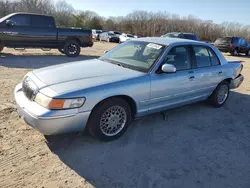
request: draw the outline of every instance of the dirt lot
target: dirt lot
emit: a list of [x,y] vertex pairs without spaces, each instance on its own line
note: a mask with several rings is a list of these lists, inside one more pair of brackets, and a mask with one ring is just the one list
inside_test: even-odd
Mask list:
[[82,49],[82,56],[74,59],[65,57],[56,51],[46,52],[39,50],[29,50],[22,52],[5,49],[0,56],[0,169],[0,187],[29,187],[33,188],[38,187],[42,188],[53,187],[140,187],[144,188],[151,187],[168,187],[175,188],[179,187],[226,188],[250,188],[250,182],[250,98],[250,58],[241,57],[233,58],[245,61],[243,73],[246,77],[243,85],[238,89],[231,92],[229,99],[225,106],[219,109],[215,109],[204,103],[199,103],[168,111],[168,120],[163,120],[162,114],[157,114],[135,121],[123,137],[113,142],[105,143],[97,141],[86,133],[78,133],[45,137],[25,124],[16,114],[13,96],[14,86],[21,81],[24,75],[30,70],[55,64],[94,58],[103,54],[103,51],[112,48],[116,44],[96,43],[93,48]]

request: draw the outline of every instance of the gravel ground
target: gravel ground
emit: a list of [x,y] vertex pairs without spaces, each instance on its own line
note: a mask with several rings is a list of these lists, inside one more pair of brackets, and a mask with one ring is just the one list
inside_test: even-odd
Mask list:
[[45,137],[25,124],[17,115],[13,95],[14,86],[20,82],[25,74],[30,70],[56,64],[93,58],[102,55],[104,50],[112,49],[116,44],[96,42],[93,48],[82,49],[82,55],[77,58],[68,58],[62,55],[55,50],[48,52],[38,50],[16,51],[6,48],[0,56],[0,171],[0,187],[21,187],[30,188],[65,187],[73,188],[78,187],[138,187],[145,188],[150,187],[193,188],[197,187],[208,188],[250,188],[250,182],[250,67],[250,58],[240,57],[226,57],[244,61],[244,70],[245,80],[240,88],[231,92],[229,99],[224,107],[216,109],[204,103],[199,103],[168,111],[168,117],[165,121],[160,113],[148,116],[134,122],[123,137],[113,142],[103,143],[94,139],[86,133],[77,133]]

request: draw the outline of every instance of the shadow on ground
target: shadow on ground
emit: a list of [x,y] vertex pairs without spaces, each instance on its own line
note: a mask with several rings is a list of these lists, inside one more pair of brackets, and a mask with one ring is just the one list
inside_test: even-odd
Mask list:
[[152,187],[225,187],[229,188],[242,187],[250,187],[249,177],[250,171],[250,118],[248,115],[250,111],[250,96],[231,91],[230,97],[226,104],[221,108],[214,108],[204,103],[199,103],[167,111],[168,115],[168,119],[164,120],[161,114],[156,114],[148,116],[134,122],[123,136],[115,141],[106,143],[100,142],[94,139],[86,133],[76,133],[65,135],[51,136],[47,136],[48,146],[61,160],[64,163],[89,182],[96,187],[139,187],[143,188]]
[[97,58],[100,56],[85,56],[81,55],[77,57],[72,58],[62,55],[50,55],[52,54],[46,55],[16,55],[0,53],[0,66],[2,66],[12,68],[18,68],[31,69],[42,68],[48,66],[77,61],[79,61]]

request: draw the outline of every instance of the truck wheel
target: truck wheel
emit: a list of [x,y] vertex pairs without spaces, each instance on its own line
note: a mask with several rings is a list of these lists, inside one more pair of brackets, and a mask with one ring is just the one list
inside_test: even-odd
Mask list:
[[93,111],[90,117],[88,124],[88,129],[91,134],[96,138],[102,141],[110,141],[118,138],[123,135],[131,122],[132,118],[131,111],[131,109],[127,102],[122,99],[118,98],[111,98],[100,103]]
[[65,45],[64,46],[64,53],[69,57],[75,57],[79,56],[81,50],[80,46],[78,42],[73,40],[69,40],[71,41],[66,41]]
[[58,51],[62,53],[63,54],[65,54],[64,49],[62,48],[58,48]]
[[226,81],[224,81],[220,83],[214,91],[212,95],[209,98],[210,103],[214,106],[214,107],[219,108],[224,105],[228,98],[230,90],[229,89],[229,83]]
[[246,52],[246,56],[248,56],[249,58],[250,54],[250,49]]

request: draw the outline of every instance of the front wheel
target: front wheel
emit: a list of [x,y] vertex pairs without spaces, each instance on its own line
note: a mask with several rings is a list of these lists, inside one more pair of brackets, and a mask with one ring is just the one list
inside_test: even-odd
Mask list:
[[95,108],[90,117],[88,124],[88,129],[91,134],[96,138],[102,141],[110,141],[118,138],[124,134],[130,123],[132,119],[131,110],[131,109],[127,102],[122,99],[118,98],[113,98],[106,100],[101,103]]
[[64,46],[64,53],[69,57],[75,57],[79,56],[81,50],[80,46],[78,42],[73,40],[69,40],[71,41],[66,41],[65,45]]
[[230,90],[229,89],[229,83],[226,81],[224,81],[220,83],[214,91],[212,95],[210,96],[209,100],[211,104],[215,107],[219,108],[225,104],[228,98]]

